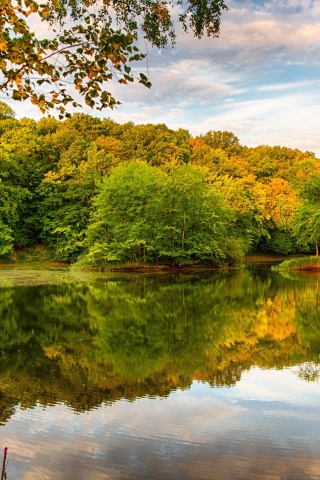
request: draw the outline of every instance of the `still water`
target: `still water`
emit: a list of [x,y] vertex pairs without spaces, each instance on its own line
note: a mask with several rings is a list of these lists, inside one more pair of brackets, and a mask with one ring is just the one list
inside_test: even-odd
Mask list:
[[282,275],[262,267],[222,273],[158,276],[87,274],[70,272],[66,269],[26,269],[8,267],[0,269],[0,448],[8,447],[8,462],[1,478],[16,480],[182,479],[250,480],[319,480],[320,474],[320,278],[316,276]]

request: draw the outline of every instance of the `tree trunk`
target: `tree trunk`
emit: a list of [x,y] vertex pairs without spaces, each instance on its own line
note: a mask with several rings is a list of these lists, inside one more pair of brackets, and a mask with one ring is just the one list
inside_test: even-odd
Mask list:
[[185,248],[185,235],[186,219],[186,211],[184,208],[184,218],[183,223],[182,240],[181,249],[184,250]]
[[316,239],[316,256],[318,257],[319,256],[319,252],[318,239]]
[[174,249],[174,198],[172,204],[172,208],[171,225],[171,242],[172,252]]

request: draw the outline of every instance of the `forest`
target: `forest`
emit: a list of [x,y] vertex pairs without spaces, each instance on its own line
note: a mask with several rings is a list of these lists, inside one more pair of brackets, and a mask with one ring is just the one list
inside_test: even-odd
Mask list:
[[129,264],[174,264],[203,263],[214,266],[238,264],[249,252],[270,252],[275,254],[318,253],[318,237],[320,230],[320,163],[313,152],[277,146],[261,145],[253,148],[242,145],[236,135],[227,131],[211,131],[195,137],[186,129],[171,130],[164,124],[135,125],[131,122],[119,124],[109,118],[101,119],[79,112],[64,120],[44,117],[38,121],[26,118],[17,120],[13,111],[5,102],[0,102],[0,261],[11,261],[20,249],[42,245],[51,259],[93,266]]

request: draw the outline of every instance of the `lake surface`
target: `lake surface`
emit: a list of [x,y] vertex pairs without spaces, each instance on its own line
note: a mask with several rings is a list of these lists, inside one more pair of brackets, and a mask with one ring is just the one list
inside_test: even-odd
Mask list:
[[153,275],[85,274],[62,268],[43,269],[0,267],[0,448],[8,447],[8,464],[2,477],[9,480],[54,479],[86,480],[115,479],[133,479],[296,480],[320,480],[320,276],[272,273],[268,267],[259,266],[236,271],[182,275]]

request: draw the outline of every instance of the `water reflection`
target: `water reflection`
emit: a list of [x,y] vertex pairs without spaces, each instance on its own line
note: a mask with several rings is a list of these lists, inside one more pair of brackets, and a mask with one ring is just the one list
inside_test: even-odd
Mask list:
[[[133,402],[121,400],[110,407],[104,406],[81,415],[74,415],[63,405],[55,405],[44,410],[39,405],[27,412],[18,409],[9,426],[6,438],[12,452],[16,452],[9,465],[12,470],[12,479],[77,479],[81,480],[118,479],[216,479],[220,480],[247,479],[261,480],[276,479],[317,480],[320,466],[318,447],[320,419],[319,414],[319,390],[315,390],[316,384],[306,383],[306,390],[300,396],[300,402],[296,404],[296,395],[291,390],[299,380],[288,370],[271,372],[267,370],[254,369],[249,372],[244,372],[242,381],[231,389],[227,387],[208,389],[206,384],[193,382],[191,388],[183,392],[178,390],[165,399],[159,397],[155,399],[141,398]],[[283,385],[291,387],[283,401]]]
[[0,346],[0,438],[15,456],[9,464],[9,479],[136,479],[191,479],[212,478],[220,480],[316,479],[320,469],[318,456],[320,391],[319,386],[320,319],[318,281],[316,277],[286,277],[266,271],[248,270],[216,274],[162,277],[87,275],[85,279],[65,271],[55,271],[50,284],[50,272],[0,270]]
[[5,422],[12,415],[14,406],[20,403],[23,409],[38,404],[51,405],[62,401],[77,411],[88,410],[104,402],[109,404],[122,398],[133,400],[144,395],[165,397],[177,388],[187,389],[194,379],[207,382],[212,386],[233,385],[240,379],[242,372],[254,365],[264,368],[278,368],[308,362],[305,367],[300,368],[299,377],[308,381],[316,381],[319,377],[320,319],[316,281],[308,279],[291,282],[277,275],[263,273],[261,278],[256,272],[240,271],[216,276],[160,277],[109,277],[97,276],[86,282],[73,282],[64,277],[62,282],[55,285],[21,286],[0,289],[0,319],[2,317],[0,339],[0,395],[1,422]]

